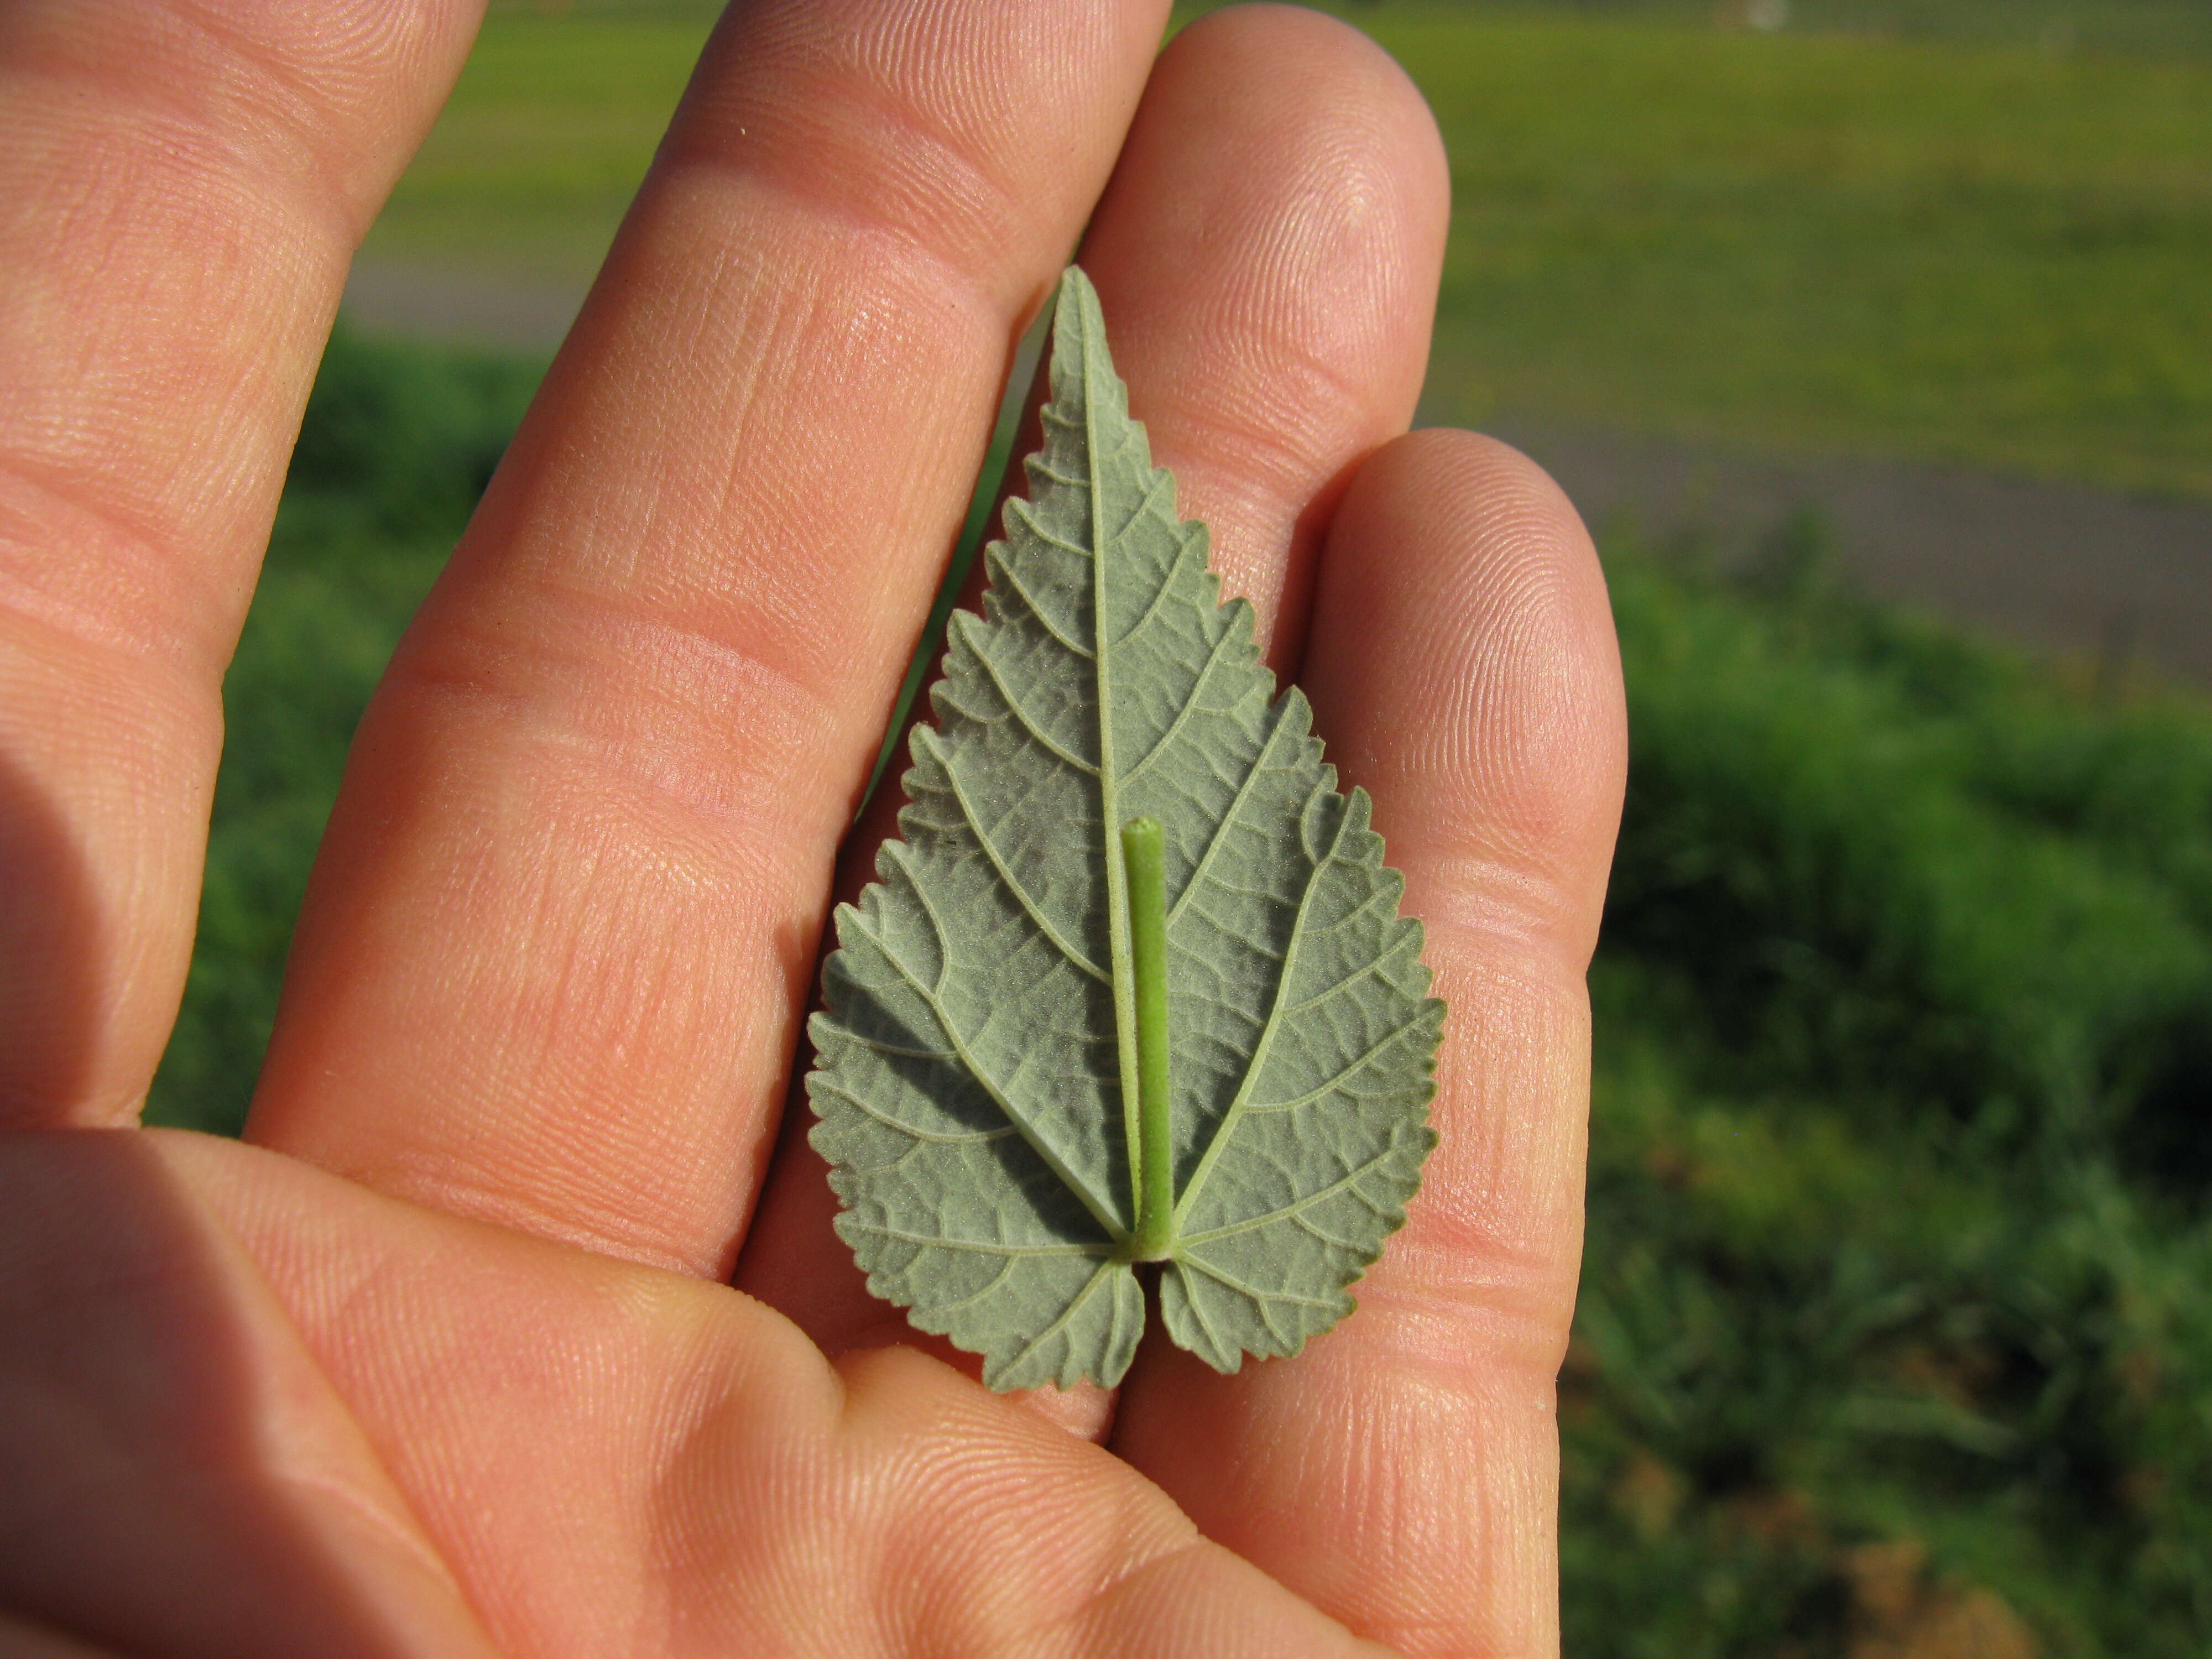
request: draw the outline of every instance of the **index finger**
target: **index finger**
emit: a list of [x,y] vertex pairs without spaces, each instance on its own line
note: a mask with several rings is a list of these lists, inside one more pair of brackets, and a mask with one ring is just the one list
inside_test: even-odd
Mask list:
[[973,483],[1017,332],[1061,266],[1109,169],[1165,21],[1164,0],[763,0],[733,8],[717,33],[592,295],[460,549],[404,643],[362,726],[302,915],[249,1136],[392,1194],[635,1258],[719,1277],[726,1272],[764,1167],[813,966],[831,866]]
[[482,0],[242,0],[220,6],[197,0],[0,3],[0,1124],[87,1124],[134,1121],[174,1019],[186,972],[222,726],[221,683],[252,592],[303,405],[355,243],[437,109],[472,37]]

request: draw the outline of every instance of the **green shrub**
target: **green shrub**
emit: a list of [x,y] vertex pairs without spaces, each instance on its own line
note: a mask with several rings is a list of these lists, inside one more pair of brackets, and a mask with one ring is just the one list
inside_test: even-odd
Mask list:
[[[1589,1253],[1565,1396],[1565,1611],[1576,1656],[1836,1654],[1871,1631],[1904,1643],[1912,1620],[2019,1619],[2057,1653],[2193,1656],[2212,1634],[2212,1116],[2207,1116],[2212,965],[2203,875],[2212,842],[2212,716],[2180,698],[2103,707],[2015,657],[1850,599],[1798,560],[1732,586],[1619,550],[1610,565],[1632,709],[1632,787],[1593,988],[1598,1039]],[[1867,1564],[1911,1562],[1905,1590],[1876,1593]]]
[[217,785],[198,939],[184,1007],[149,1101],[149,1121],[230,1133],[241,1124],[270,1028],[289,933],[355,726],[401,631],[443,562],[517,423],[538,378],[538,368],[500,358],[364,340],[342,327],[333,337],[306,413],[260,585],[225,684],[226,741]]
[[[330,342],[309,400],[288,475],[286,504],[295,520],[312,514],[325,527],[331,514],[359,514],[366,528],[385,537],[452,541],[487,483],[537,385],[538,369],[499,356],[361,337],[342,325]],[[321,534],[285,534],[281,527],[272,563],[292,553],[313,558]]]

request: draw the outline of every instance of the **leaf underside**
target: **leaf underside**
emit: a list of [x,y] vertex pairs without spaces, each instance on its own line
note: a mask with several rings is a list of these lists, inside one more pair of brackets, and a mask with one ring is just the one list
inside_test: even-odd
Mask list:
[[1221,605],[1201,523],[1182,521],[1111,365],[1095,292],[1071,269],[1057,305],[1044,447],[1026,462],[1030,499],[1007,502],[1005,540],[989,545],[984,616],[955,613],[931,727],[915,727],[899,827],[857,906],[840,906],[808,1087],[848,1241],[876,1295],[908,1309],[910,1322],[985,1357],[984,1380],[997,1389],[1121,1379],[1146,1323],[1145,1294],[1129,1252],[1136,1212],[1135,1059],[1120,826],[1146,814],[1165,827],[1176,1242],[1158,1277],[1158,1305],[1170,1338],[1224,1372],[1250,1355],[1287,1355],[1352,1309],[1348,1289],[1401,1222],[1434,1136],[1426,1118],[1443,1005],[1429,996],[1419,924],[1397,915],[1403,879],[1385,866],[1364,791],[1340,794],[1297,687],[1276,698],[1245,600]]

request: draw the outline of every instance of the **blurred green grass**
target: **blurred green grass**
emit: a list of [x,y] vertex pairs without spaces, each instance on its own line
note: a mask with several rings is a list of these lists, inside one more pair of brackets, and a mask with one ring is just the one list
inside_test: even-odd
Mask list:
[[330,344],[307,408],[261,579],[224,686],[226,733],[211,817],[207,872],[186,996],[149,1100],[148,1121],[233,1133],[242,1122],[273,1021],[282,966],[313,857],[336,793],[350,736],[401,632],[438,573],[535,388],[543,365],[477,353],[359,340],[343,326]]
[[[1889,33],[1716,28],[1711,5],[1387,3],[1340,9],[1406,63],[1435,108],[1451,155],[1455,204],[1427,405],[1430,418],[1478,424],[1502,414],[1649,429],[1759,448],[1826,448],[1985,466],[2141,490],[2212,497],[2212,6],[2169,3],[1993,6],[1973,0],[1835,0],[1796,15]],[[708,27],[700,6],[600,4],[554,17],[512,8],[492,15],[450,105],[368,240],[366,257],[501,274],[524,282],[581,281],[605,250]],[[2078,45],[2059,52],[2039,44],[2057,21]]]
[[1592,986],[1596,1041],[1589,1244],[1562,1407],[1569,1652],[1636,1656],[1863,1652],[2194,1656],[2212,1644],[2212,709],[2154,695],[2115,707],[2020,657],[1858,599],[1823,576],[1814,520],[1782,525],[1766,569],[1734,583],[1619,544],[1607,557],[1632,708],[1631,790]]
[[520,7],[501,7],[488,16],[450,100],[363,242],[363,256],[503,276],[526,283],[581,282],[595,271],[673,111],[711,24],[712,11],[696,5],[654,5],[548,14]]
[[1650,428],[1759,447],[1842,448],[2200,495],[2212,492],[2212,64],[2014,48],[1547,21],[1474,27],[1452,20],[1397,22],[1378,10],[1369,26],[1413,71],[1436,110],[1452,160],[1455,210],[1429,403],[1436,416],[1477,422],[1497,410]]

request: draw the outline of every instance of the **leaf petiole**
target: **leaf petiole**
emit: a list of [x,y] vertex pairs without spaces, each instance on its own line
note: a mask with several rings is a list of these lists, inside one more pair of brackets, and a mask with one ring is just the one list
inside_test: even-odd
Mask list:
[[1171,1259],[1176,1252],[1169,1059],[1170,1047],[1166,963],[1167,945],[1163,827],[1156,818],[1137,817],[1125,824],[1121,833],[1130,929],[1130,949],[1138,1054],[1139,1114],[1138,1222],[1127,1249],[1133,1261],[1158,1261]]

